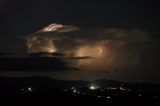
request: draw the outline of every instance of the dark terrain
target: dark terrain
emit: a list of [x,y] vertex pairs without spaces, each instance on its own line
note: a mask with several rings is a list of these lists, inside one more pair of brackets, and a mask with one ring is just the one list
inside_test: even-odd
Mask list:
[[127,105],[131,104],[138,105],[142,104],[157,105],[160,103],[160,85],[158,84],[144,83],[133,83],[121,82],[109,80],[97,80],[92,82],[86,81],[67,81],[51,79],[46,77],[41,77],[19,78],[11,78],[1,77],[0,80],[0,94],[1,100],[14,101],[14,103],[19,103],[19,101],[23,101],[23,103],[34,103],[41,104],[41,103],[53,105],[57,104],[58,105],[62,105],[63,103],[72,105],[78,105],[76,104],[83,105],[112,105],[117,104],[121,105],[123,104]]
[[[10,104],[11,103],[18,103],[24,102],[20,105],[26,104],[30,104],[29,105],[33,103],[40,104],[44,103],[44,105],[48,104],[57,106],[66,104],[67,105],[97,105],[95,106],[104,105],[116,105],[114,104],[123,105],[132,105],[130,104],[139,105],[152,105],[152,106],[160,104],[160,84],[146,83],[134,82],[136,83],[113,81],[115,80],[105,80],[107,79],[92,81],[73,81],[59,80],[53,79],[46,77],[38,77],[18,78],[0,77],[0,103]],[[56,57],[51,58],[43,57],[38,57],[32,56],[34,57],[21,57],[17,58],[13,57],[0,57],[0,71],[26,71],[37,71],[37,72],[45,70],[49,72],[49,71],[54,70],[75,70],[79,70],[73,67],[69,67],[62,61]],[[70,58],[73,59],[75,58]]]

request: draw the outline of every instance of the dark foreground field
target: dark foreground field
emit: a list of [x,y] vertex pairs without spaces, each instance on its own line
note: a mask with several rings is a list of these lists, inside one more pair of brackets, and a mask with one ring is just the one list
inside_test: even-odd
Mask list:
[[160,104],[160,85],[156,84],[146,83],[126,83],[109,80],[98,80],[93,82],[81,81],[68,81],[56,80],[44,77],[19,78],[9,78],[1,77],[0,80],[0,97],[1,103],[10,104],[18,104],[23,105],[28,104],[30,105],[34,103],[38,104],[58,106],[61,105],[65,106],[66,105],[94,105],[98,106],[103,105],[149,105],[155,106]]

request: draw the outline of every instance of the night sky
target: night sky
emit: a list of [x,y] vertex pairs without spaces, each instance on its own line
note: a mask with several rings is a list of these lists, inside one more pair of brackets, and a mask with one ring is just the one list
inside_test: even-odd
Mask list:
[[[58,52],[69,53],[69,57],[88,56],[95,57],[99,58],[95,61],[94,59],[88,60],[75,60],[75,62],[70,62],[68,63],[81,69],[77,72],[70,71],[66,72],[37,72],[39,73],[31,72],[24,72],[18,73],[12,72],[1,72],[1,75],[10,76],[23,76],[42,75],[60,79],[85,80],[93,80],[102,78],[119,80],[130,81],[139,81],[160,82],[160,77],[159,56],[160,50],[159,23],[160,25],[159,5],[158,1],[136,0],[83,0],[85,1],[79,0],[0,0],[0,53],[5,54],[12,53],[17,56],[26,56],[28,52],[28,47],[26,47],[26,38],[30,36],[29,40],[29,44],[34,36],[41,42],[38,46],[36,42],[32,43],[31,51],[41,52],[41,50],[47,52],[46,46],[49,47],[49,40],[47,39],[57,40],[56,44]],[[80,29],[80,31],[73,33],[61,33],[57,35],[53,32],[49,33],[46,32],[35,34],[35,32],[39,31],[53,23],[56,23],[64,25],[70,25],[74,28]],[[103,49],[104,54],[102,54],[102,57],[97,57],[100,54],[97,55],[95,51],[97,48]],[[90,47],[95,47],[95,49],[90,51]],[[45,36],[45,40],[42,38],[40,36]],[[69,45],[70,49],[65,45]]]

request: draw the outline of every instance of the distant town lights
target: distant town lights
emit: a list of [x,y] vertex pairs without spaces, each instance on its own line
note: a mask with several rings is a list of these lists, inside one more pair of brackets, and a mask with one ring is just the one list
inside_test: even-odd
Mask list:
[[73,90],[74,93],[78,92],[76,91],[78,90]]
[[27,90],[31,92],[34,90],[30,87],[29,86]]
[[97,88],[94,86],[90,86],[90,90],[95,90]]
[[110,99],[112,97],[108,96],[107,95],[107,99]]
[[120,87],[120,90],[125,91],[126,89],[122,87]]

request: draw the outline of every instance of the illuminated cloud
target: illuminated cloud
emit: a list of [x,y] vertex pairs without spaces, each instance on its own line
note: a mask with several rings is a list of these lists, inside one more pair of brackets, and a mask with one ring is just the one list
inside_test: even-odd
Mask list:
[[73,26],[67,25],[65,25],[54,23],[52,24],[51,24],[39,31],[37,32],[69,32],[79,30],[79,28]]
[[[27,43],[26,44],[28,53],[44,52],[52,53],[57,52],[57,49],[54,44],[54,40],[56,40],[56,39],[54,36],[48,37],[50,36],[38,36],[36,35],[40,34],[44,35],[43,34],[51,32],[52,33],[61,33],[75,31],[79,30],[79,28],[72,26],[59,24],[53,23],[39,31],[30,36],[27,37],[26,40]],[[60,38],[56,38],[58,39]]]
[[27,48],[28,52],[29,53],[44,52],[52,53],[57,51],[57,50],[52,41],[53,40],[48,39],[50,38],[45,37],[39,38],[41,37],[32,36],[34,37],[27,38],[27,46],[28,50]]
[[[70,65],[78,68],[79,69],[86,71],[102,71],[106,72],[109,70],[112,72],[116,72],[128,71],[136,69],[137,70],[148,67],[143,59],[144,56],[143,53],[148,50],[153,50],[151,49],[156,48],[153,43],[153,39],[150,37],[150,33],[140,30],[128,30],[113,28],[106,28],[90,30],[81,30],[78,28],[73,26],[57,24],[52,24],[37,32],[27,37],[27,45],[28,53],[48,52],[51,53],[56,52],[66,54],[63,58],[64,60],[68,59],[66,62]],[[147,55],[148,57],[154,54],[152,52],[148,52]],[[85,57],[91,57],[89,58],[83,58]]]

